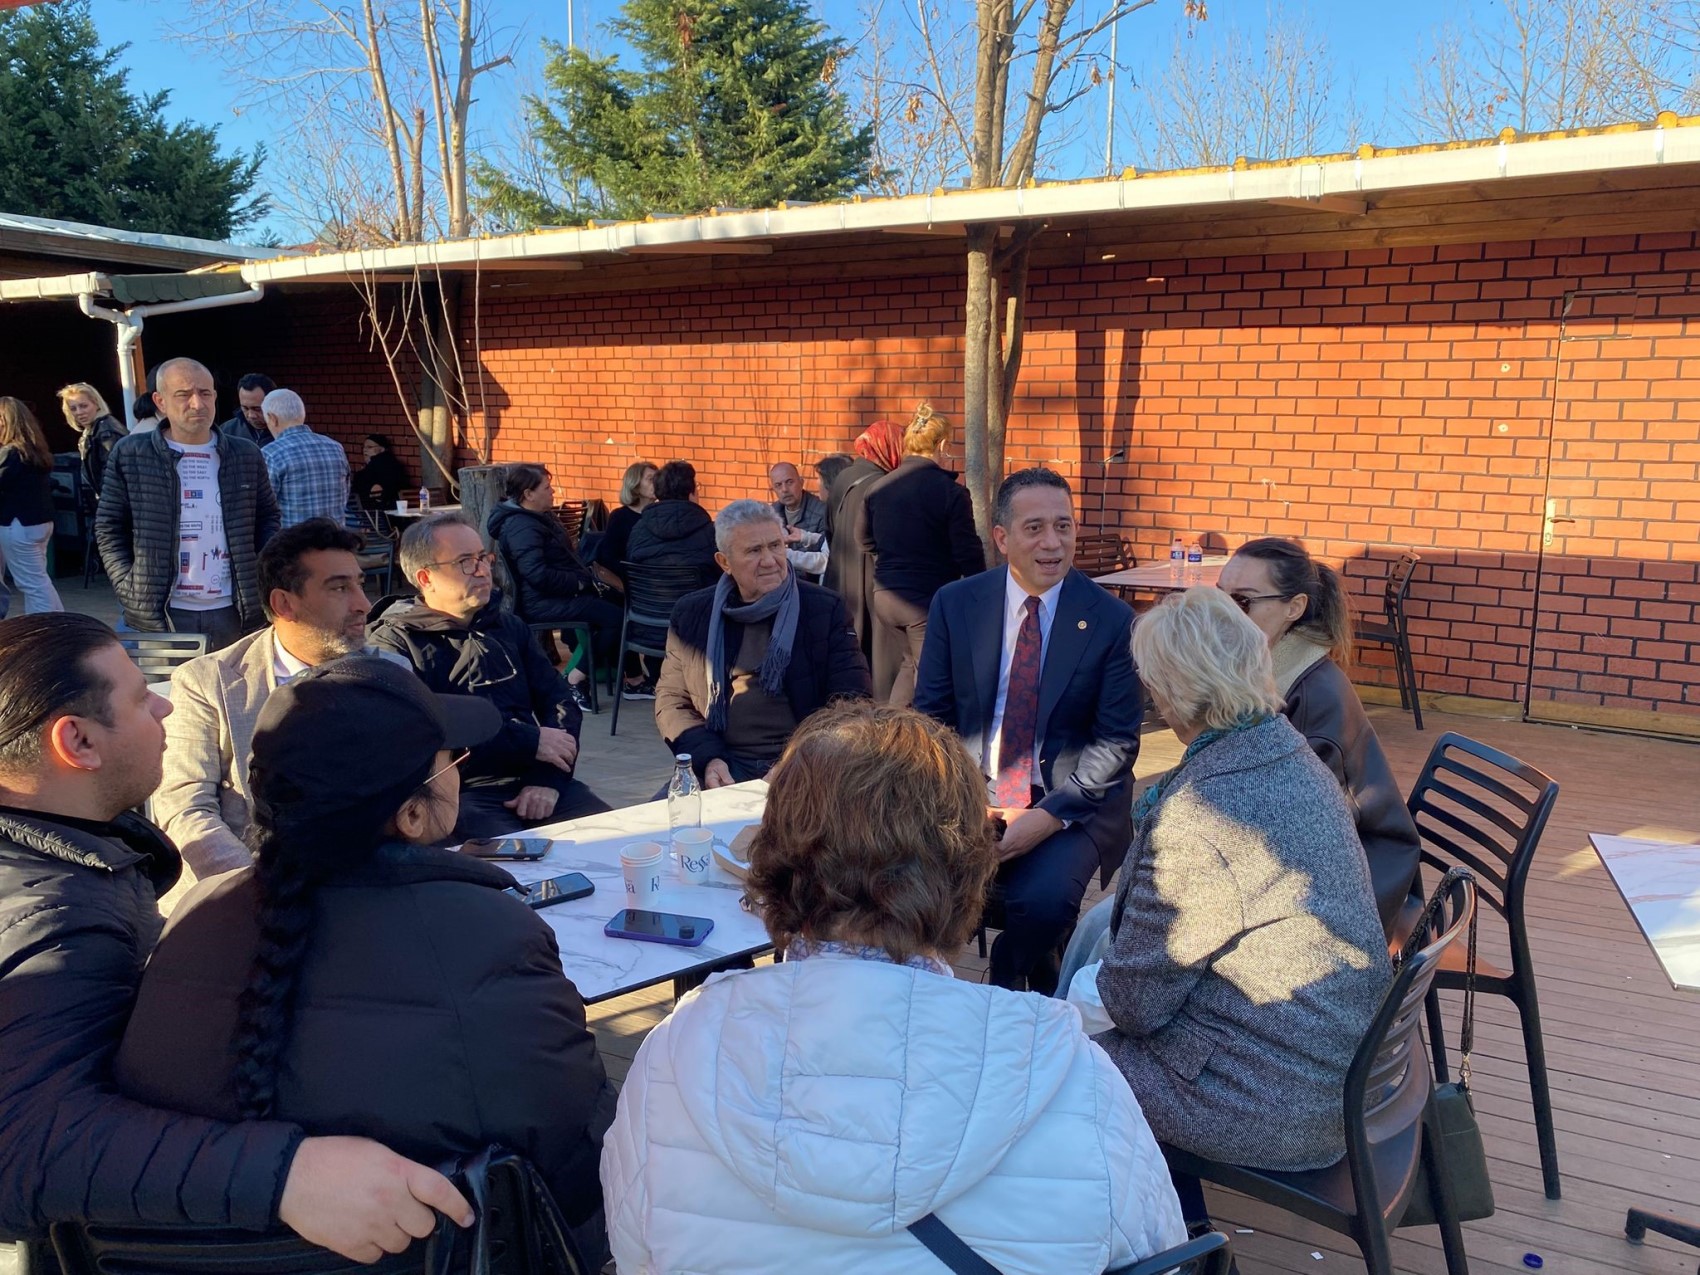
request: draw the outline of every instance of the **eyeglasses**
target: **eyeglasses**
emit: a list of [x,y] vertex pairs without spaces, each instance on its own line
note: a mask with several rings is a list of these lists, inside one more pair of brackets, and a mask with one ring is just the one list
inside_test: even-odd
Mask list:
[[1242,594],[1229,594],[1232,601],[1245,613],[1249,613],[1250,607],[1256,603],[1268,601],[1286,601],[1292,598],[1295,594],[1246,595]]
[[470,577],[478,575],[480,567],[487,571],[491,569],[495,560],[495,554],[487,551],[476,554],[464,555],[453,560],[444,562],[431,562],[426,565],[435,568],[445,568],[452,565],[458,567],[463,575]]
[[441,775],[462,765],[470,756],[471,748],[462,750],[454,756],[450,763],[429,775],[421,787],[429,786]]

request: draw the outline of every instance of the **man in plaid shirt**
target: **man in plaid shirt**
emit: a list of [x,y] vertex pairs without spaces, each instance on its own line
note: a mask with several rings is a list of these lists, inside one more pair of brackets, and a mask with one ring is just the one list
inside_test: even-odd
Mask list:
[[305,407],[300,395],[284,387],[268,393],[260,406],[274,442],[261,453],[280,507],[283,528],[317,517],[326,517],[339,525],[346,523],[349,494],[349,466],[343,446],[332,439],[315,433],[305,423]]

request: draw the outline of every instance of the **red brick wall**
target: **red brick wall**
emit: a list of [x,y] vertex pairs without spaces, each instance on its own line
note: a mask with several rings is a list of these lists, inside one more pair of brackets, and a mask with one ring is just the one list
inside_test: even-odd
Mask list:
[[[1222,549],[1263,534],[1297,536],[1345,571],[1360,606],[1373,608],[1389,563],[1408,547],[1424,555],[1410,596],[1417,664],[1425,690],[1520,701],[1528,678],[1537,579],[1541,601],[1534,647],[1535,700],[1700,715],[1700,393],[1700,248],[1689,234],[1162,261],[1125,260],[1034,270],[1026,362],[1010,436],[1009,465],[1049,462],[1076,482],[1083,528],[1118,530],[1144,559],[1164,555],[1172,535],[1208,535]],[[483,301],[478,341],[496,460],[544,459],[565,495],[612,495],[632,458],[693,460],[709,506],[764,491],[767,464],[843,449],[869,420],[905,414],[924,395],[949,416],[961,412],[961,280],[956,271],[927,278]],[[1539,575],[1545,501],[1563,518]],[[1386,658],[1372,649],[1355,677],[1390,683]]]

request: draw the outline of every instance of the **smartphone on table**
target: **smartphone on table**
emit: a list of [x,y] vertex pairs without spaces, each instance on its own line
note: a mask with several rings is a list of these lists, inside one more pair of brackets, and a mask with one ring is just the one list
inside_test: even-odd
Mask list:
[[551,844],[548,839],[506,837],[502,838],[468,840],[462,844],[460,852],[487,860],[529,862],[539,860],[547,854]]
[[709,918],[627,908],[613,917],[605,926],[604,932],[607,936],[689,947],[699,946],[713,929],[714,921]]
[[594,893],[594,884],[583,873],[573,872],[546,879],[528,886],[520,884],[507,891],[534,909],[541,909],[560,903],[586,897]]

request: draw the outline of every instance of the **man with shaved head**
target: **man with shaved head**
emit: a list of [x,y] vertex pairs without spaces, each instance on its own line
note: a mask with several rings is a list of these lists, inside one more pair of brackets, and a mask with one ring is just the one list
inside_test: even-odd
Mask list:
[[776,499],[772,506],[783,525],[789,558],[793,566],[812,583],[818,583],[828,560],[828,527],[826,506],[820,498],[807,489],[796,465],[789,462],[778,462],[769,469],[770,484]]
[[193,359],[175,357],[157,368],[154,400],[166,427],[120,440],[109,455],[96,522],[96,541],[129,627],[142,632],[176,631],[207,634],[209,650],[218,650],[266,623],[258,584],[257,559],[260,548],[280,527],[279,509],[258,446],[245,439],[215,432],[216,392],[211,371]]

